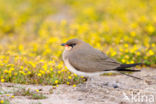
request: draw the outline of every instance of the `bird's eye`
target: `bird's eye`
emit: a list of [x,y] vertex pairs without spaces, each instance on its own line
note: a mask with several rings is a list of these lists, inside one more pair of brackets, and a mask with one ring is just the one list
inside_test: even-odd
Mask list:
[[77,44],[75,43],[71,43],[73,44],[69,44],[69,46],[73,47]]

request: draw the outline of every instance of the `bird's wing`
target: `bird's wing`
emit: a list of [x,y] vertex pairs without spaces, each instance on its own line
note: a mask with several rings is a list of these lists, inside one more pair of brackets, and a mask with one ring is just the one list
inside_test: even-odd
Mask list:
[[68,58],[68,59],[72,66],[78,70],[80,70],[84,72],[94,72],[107,71],[112,70],[120,66],[120,63],[119,63],[113,59],[111,58],[110,58],[102,52],[91,47],[89,48],[91,49],[86,48],[80,49],[78,50],[80,51],[72,52]]

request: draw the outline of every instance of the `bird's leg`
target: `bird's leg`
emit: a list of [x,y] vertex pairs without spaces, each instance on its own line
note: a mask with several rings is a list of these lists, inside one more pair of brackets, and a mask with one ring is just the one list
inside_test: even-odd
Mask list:
[[91,77],[86,77],[86,87],[87,89],[89,84],[92,80],[92,78]]

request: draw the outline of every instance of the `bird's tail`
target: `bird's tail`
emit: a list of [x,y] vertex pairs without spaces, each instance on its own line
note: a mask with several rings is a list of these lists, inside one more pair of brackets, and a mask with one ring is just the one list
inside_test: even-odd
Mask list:
[[127,68],[134,67],[138,65],[143,65],[143,63],[136,63],[134,64],[122,64],[116,69],[123,69]]
[[129,77],[130,77],[140,80],[145,80],[143,79],[138,77],[128,74],[121,72],[118,73],[128,76]]
[[123,72],[140,72],[140,70],[127,69],[125,68],[126,69],[123,68],[121,69],[116,69],[116,71]]
[[127,69],[138,65],[144,65],[141,63],[137,63],[135,64],[121,64],[117,69],[116,67],[116,71],[117,71],[121,74],[131,77],[137,79],[142,80],[144,80],[138,77],[134,76],[133,76],[129,74],[124,73],[127,72],[140,72],[140,70]]

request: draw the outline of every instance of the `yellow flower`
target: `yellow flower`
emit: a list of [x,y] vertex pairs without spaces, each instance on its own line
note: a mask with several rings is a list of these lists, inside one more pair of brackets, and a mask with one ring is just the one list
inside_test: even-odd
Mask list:
[[132,60],[129,62],[132,64],[135,62]]
[[39,59],[39,63],[44,63],[44,60],[42,58],[40,61]]
[[53,71],[53,68],[50,68],[50,71]]
[[29,63],[34,69],[36,66],[37,65],[33,62],[29,61]]
[[36,74],[40,77],[43,75],[40,73]]
[[21,66],[19,67],[22,69],[25,67]]
[[46,63],[44,66],[41,67],[46,71],[48,67]]
[[76,87],[75,83],[73,86],[74,87]]
[[129,34],[133,37],[137,36],[135,35],[137,34],[133,31]]
[[0,62],[0,66],[3,66],[5,64],[1,63]]
[[4,102],[4,100],[0,100],[0,104],[3,104]]
[[77,77],[77,74],[74,73],[74,76]]
[[69,83],[71,82],[66,82],[67,85],[71,84]]
[[68,74],[71,74],[70,70],[69,72],[68,70]]
[[18,47],[21,52],[24,48],[22,44],[20,45],[18,46],[20,47]]
[[137,28],[138,26],[138,24],[136,23],[132,23],[131,26],[133,28]]
[[10,74],[13,72],[10,70],[7,72]]
[[54,59],[53,61],[49,61],[48,64],[55,64],[55,63]]
[[58,71],[58,74],[62,73],[60,72],[62,71]]
[[25,68],[25,71],[28,71],[28,68]]
[[15,69],[12,67],[11,66],[10,71],[14,71]]
[[123,48],[119,48],[120,51],[123,52]]
[[1,79],[2,84],[5,80],[3,79]]
[[155,47],[155,45],[156,44],[152,43],[152,47]]
[[36,88],[36,92],[39,92],[38,88],[37,90]]
[[14,98],[16,96],[11,96],[11,98]]
[[124,63],[127,61],[124,59],[121,60],[123,64]]
[[69,69],[66,67],[65,65],[65,69]]
[[152,25],[148,25],[150,26],[147,26],[147,30],[149,33],[153,33],[155,29]]
[[84,76],[81,76],[81,78],[84,78]]
[[64,72],[65,70],[66,69],[62,69],[61,72]]
[[151,50],[150,49],[148,53],[150,56],[154,55],[154,52]]
[[70,76],[68,76],[68,79],[72,79],[72,77]]
[[115,56],[117,54],[114,50],[112,53],[111,51],[111,56]]
[[5,68],[4,73],[8,73],[9,71],[6,69]]
[[58,84],[58,80],[55,80],[55,84]]
[[128,48],[128,44],[124,44],[124,47],[127,48]]
[[9,94],[5,95],[9,97],[10,95]]
[[45,74],[45,71],[42,70],[38,71],[42,74]]
[[139,56],[140,56],[141,53],[140,52],[136,52],[136,55]]
[[45,72],[50,73],[50,71],[48,70]]
[[31,72],[29,70],[27,74],[31,74]]
[[59,69],[63,68],[62,67],[62,64],[61,63],[56,67]]

